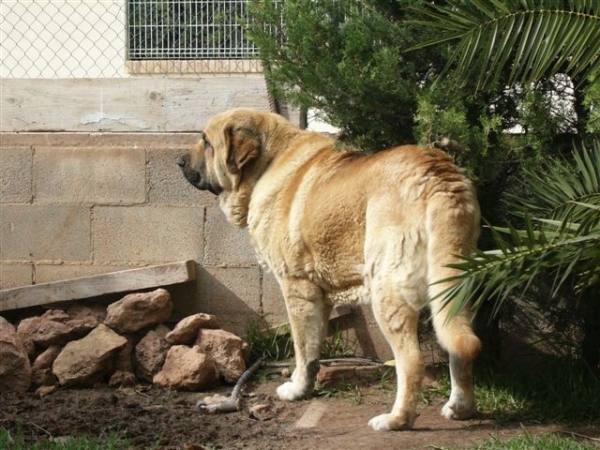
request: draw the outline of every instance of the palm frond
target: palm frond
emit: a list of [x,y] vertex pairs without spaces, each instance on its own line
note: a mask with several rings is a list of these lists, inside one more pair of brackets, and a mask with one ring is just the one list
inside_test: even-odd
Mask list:
[[478,250],[471,255],[462,257],[460,261],[449,266],[461,270],[460,275],[439,281],[444,283],[451,281],[453,285],[440,294],[450,306],[451,316],[466,308],[470,308],[476,313],[486,301],[492,301],[494,305],[492,314],[497,313],[504,302],[518,291],[518,295],[523,295],[537,275],[543,272],[555,274],[554,293],[569,279],[573,278],[576,282],[574,289],[581,290],[596,282],[591,275],[598,276],[600,263],[600,226],[583,235],[566,228],[561,235],[549,240],[544,232],[534,231],[535,241],[531,237],[522,236],[515,230],[513,235],[521,237],[516,242],[510,241],[497,234],[493,237],[499,250],[484,251]]
[[574,160],[572,164],[563,158],[559,160],[550,160],[537,169],[525,169],[522,183],[525,191],[529,192],[529,196],[522,196],[510,195],[507,200],[512,207],[515,214],[522,217],[526,214],[538,218],[562,220],[568,213],[574,222],[585,221],[585,217],[590,214],[590,205],[600,205],[600,141],[595,141],[589,148],[583,147],[572,152]]
[[[509,224],[506,228],[490,226],[496,249],[488,251],[477,250],[471,255],[460,257],[460,261],[448,266],[460,270],[456,276],[440,281],[440,283],[452,282],[450,287],[440,294],[449,305],[451,316],[464,308],[472,308],[476,313],[486,301],[494,302],[492,314],[496,314],[507,299],[516,294],[523,295],[537,275],[543,273],[553,275],[554,283],[552,291],[554,296],[561,287],[572,279],[574,291],[582,292],[600,282],[600,143],[596,141],[590,150],[583,148],[575,152],[574,162],[553,161],[542,167],[543,176],[530,171],[524,182],[526,188],[532,194],[530,199],[513,199],[519,206],[525,225],[523,229],[518,229]],[[532,219],[532,211],[537,215]]]
[[508,84],[525,83],[538,80],[543,76],[549,77],[563,71],[573,77],[580,76],[583,80],[600,69],[600,2],[593,0],[579,0],[575,2],[565,2],[561,0],[482,0],[470,1],[448,0],[445,6],[424,2],[416,9],[423,19],[412,23],[436,28],[440,32],[438,37],[414,47],[410,50],[454,41],[456,45],[442,77],[451,71],[455,80],[465,80],[477,70],[478,88],[482,88],[496,79],[505,69],[509,71]]

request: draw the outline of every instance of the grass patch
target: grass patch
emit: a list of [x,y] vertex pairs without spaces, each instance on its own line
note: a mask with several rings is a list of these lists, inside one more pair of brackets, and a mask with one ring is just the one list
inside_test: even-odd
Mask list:
[[[481,369],[475,372],[475,391],[477,407],[480,412],[491,415],[498,422],[534,420],[544,422],[556,422],[569,424],[600,419],[600,380],[596,373],[582,363],[564,361],[549,361],[527,370],[516,371],[509,373],[499,373],[491,369]],[[427,405],[438,396],[448,397],[450,393],[450,382],[447,368],[437,388],[428,387],[422,390],[421,399]]]
[[105,439],[76,437],[69,437],[62,439],[55,439],[47,438],[37,439],[35,443],[27,444],[23,436],[12,436],[7,430],[0,430],[0,449],[5,450],[126,450],[132,447],[128,441],[121,440],[114,436],[111,436]]
[[490,439],[480,446],[470,447],[470,449],[477,450],[536,450],[540,449],[547,450],[596,450],[599,448],[591,443],[567,437],[558,436],[552,434],[535,436],[526,432],[524,434],[505,441],[503,441],[495,437]]
[[293,340],[292,340],[290,327],[286,325],[271,327],[265,318],[261,318],[252,321],[247,325],[246,341],[249,345],[252,356],[252,359],[263,357],[270,360],[277,361],[290,359],[294,355]]
[[493,412],[497,420],[534,420],[570,423],[600,419],[600,380],[597,374],[582,362],[564,361],[550,361],[530,369],[503,375],[499,375],[489,372],[478,377],[476,397],[480,410]]
[[324,341],[321,353],[321,359],[327,359],[340,358],[353,357],[356,355],[358,346],[356,342],[354,342],[348,337],[348,333],[340,329],[339,324],[335,324],[332,328],[330,326],[330,334]]
[[314,392],[314,397],[329,398],[340,398],[348,401],[352,404],[357,405],[362,404],[363,400],[363,394],[359,385],[349,383],[344,384],[336,384],[331,386],[323,387],[317,386]]
[[[250,347],[253,359],[260,357],[275,361],[287,360],[294,356],[294,350],[293,341],[289,325],[283,325],[272,327],[265,318],[260,318],[252,321],[248,324],[246,334],[246,341]],[[350,340],[347,333],[340,329],[336,324],[331,330],[330,334],[324,341],[321,353],[321,359],[342,358],[355,356],[357,348],[357,343]]]

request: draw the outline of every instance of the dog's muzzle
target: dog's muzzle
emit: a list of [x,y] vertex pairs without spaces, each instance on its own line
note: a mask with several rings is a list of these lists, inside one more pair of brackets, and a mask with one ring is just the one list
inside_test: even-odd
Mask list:
[[214,186],[206,182],[206,179],[202,177],[200,171],[193,169],[188,162],[185,156],[179,156],[176,160],[176,164],[180,167],[186,180],[195,187],[200,190],[207,190],[217,196],[222,192],[222,188],[218,186]]

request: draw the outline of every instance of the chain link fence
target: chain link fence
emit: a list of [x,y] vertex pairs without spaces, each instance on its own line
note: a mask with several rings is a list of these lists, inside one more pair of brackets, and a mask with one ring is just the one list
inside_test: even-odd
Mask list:
[[249,0],[0,0],[0,78],[109,78],[140,74],[177,74],[258,72],[262,69],[256,58],[257,50],[245,34],[244,24],[249,20],[246,9]]

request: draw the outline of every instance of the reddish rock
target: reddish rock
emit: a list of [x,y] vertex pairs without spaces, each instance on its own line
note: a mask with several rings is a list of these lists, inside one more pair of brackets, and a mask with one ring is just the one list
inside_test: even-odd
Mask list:
[[245,359],[248,351],[248,346],[242,339],[235,335],[224,330],[218,330],[204,329],[199,331],[196,345],[200,351],[210,356],[215,362],[219,372],[227,383],[235,383],[246,369]]
[[152,292],[129,294],[122,299],[110,305],[107,309],[107,313],[104,323],[108,326],[122,333],[132,333],[152,325],[158,324],[167,320],[171,313],[173,307],[170,294],[165,289],[158,289]]
[[115,362],[114,367],[115,371],[133,372],[134,362],[134,338],[130,335],[126,335],[128,336],[123,336],[127,341],[126,345],[120,350],[115,358]]
[[0,316],[0,392],[7,391],[26,392],[31,387],[31,367],[28,355],[18,336],[14,326],[5,319]]
[[371,382],[381,377],[386,368],[385,366],[375,365],[345,365],[322,366],[317,375],[317,382],[323,386],[336,383],[353,384],[358,384],[367,382]]
[[25,340],[32,342],[45,348],[51,345],[58,344],[58,345],[66,343],[69,338],[70,327],[63,323],[40,316],[36,316],[22,320],[17,329],[18,334]]
[[250,418],[261,421],[271,420],[275,415],[272,405],[264,404],[257,404],[249,408],[249,414]]
[[69,314],[62,310],[58,309],[49,309],[40,316],[46,319],[51,320],[56,322],[65,323],[71,320],[71,316]]
[[79,302],[70,306],[66,311],[71,317],[75,318],[94,317],[97,321],[97,323],[103,323],[104,319],[106,316],[107,306],[98,303],[84,304]]
[[200,329],[218,329],[220,326],[216,316],[202,313],[198,313],[187,317],[181,320],[170,333],[166,334],[166,340],[173,345],[191,345],[196,339]]
[[92,317],[86,317],[75,319],[67,315],[64,311],[56,310],[49,310],[43,315],[25,319],[20,322],[17,331],[22,340],[32,342],[43,348],[46,348],[52,345],[62,345],[71,340],[79,338],[91,331],[98,323],[96,319]]
[[176,345],[169,349],[164,365],[161,371],[155,375],[153,381],[156,385],[173,389],[182,390],[202,390],[214,387],[218,382],[220,376],[214,361],[210,357],[203,353],[201,353],[197,347],[189,347],[181,345]]
[[35,392],[36,395],[41,398],[51,394],[55,392],[58,388],[56,385],[48,385],[46,386],[40,386]]
[[142,338],[135,348],[135,370],[136,374],[140,379],[151,382],[156,374],[160,371],[165,361],[169,349],[169,345],[164,337],[166,333],[157,332],[156,330],[151,330]]
[[159,324],[153,329],[161,338],[166,340],[166,336],[171,332],[170,328],[163,324]]
[[53,345],[49,347],[36,358],[32,365],[32,383],[35,385],[53,385],[56,381],[56,379],[52,373],[52,365],[54,361],[58,356],[62,349],[60,345]]
[[127,344],[127,339],[119,335],[103,324],[100,324],[84,338],[69,342],[64,348],[53,363],[52,371],[62,385],[87,384],[105,375],[114,363],[114,357]]
[[116,370],[111,376],[108,385],[111,387],[128,387],[136,385],[136,377],[132,372],[120,370]]

